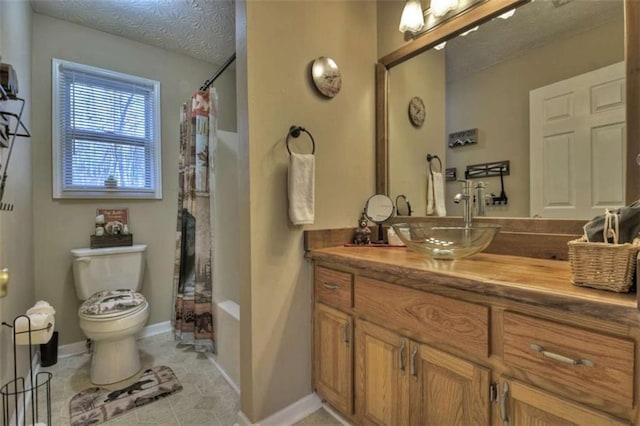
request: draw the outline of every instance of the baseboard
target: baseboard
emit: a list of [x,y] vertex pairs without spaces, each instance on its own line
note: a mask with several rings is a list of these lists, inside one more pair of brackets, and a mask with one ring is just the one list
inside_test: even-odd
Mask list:
[[142,338],[149,337],[167,332],[173,331],[173,327],[171,321],[166,321],[147,326],[139,333],[137,337],[138,339]]
[[240,395],[240,388],[231,378],[226,372],[217,362],[213,357],[213,354],[207,352],[207,356],[210,362],[219,370],[221,374],[238,395]]
[[238,412],[238,417],[236,425],[241,426],[252,426],[252,424],[245,414],[241,411]]
[[[310,415],[322,407],[322,402],[315,392],[306,396],[268,417],[254,424],[257,426],[289,426],[301,420]],[[248,426],[253,425],[244,413],[241,410],[238,414],[238,424],[241,426]]]
[[[32,397],[32,392],[25,392],[20,395],[17,403],[18,411],[13,413],[8,424],[11,425],[13,424],[18,425],[25,424],[25,408],[30,409],[30,405]],[[25,387],[30,387],[29,374],[31,375],[34,385],[35,385],[36,376],[40,371],[40,365],[39,354],[36,352],[33,357],[31,364],[31,368],[27,374],[28,374],[25,378]],[[11,397],[8,399],[9,406],[16,406],[11,404]]]
[[323,408],[333,417],[343,425],[346,426],[352,426],[352,424],[345,418],[339,413],[332,408],[332,407],[325,403],[323,403]]
[[[84,353],[87,352],[86,341],[81,341],[59,346],[58,351],[58,358],[63,358]],[[174,330],[170,321],[166,321],[147,326],[143,328],[137,337],[138,339],[148,337]]]

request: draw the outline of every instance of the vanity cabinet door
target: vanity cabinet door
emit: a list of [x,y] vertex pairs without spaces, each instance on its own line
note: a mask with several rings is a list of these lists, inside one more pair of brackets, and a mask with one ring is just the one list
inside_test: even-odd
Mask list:
[[604,425],[615,426],[629,425],[629,423],[622,420],[557,396],[513,379],[506,378],[502,380],[500,392],[500,409],[503,426],[537,426],[541,425],[574,426],[587,425],[600,426]]
[[490,370],[486,368],[433,348],[426,345],[413,343],[410,354],[409,363],[409,371],[411,379],[411,425],[477,425],[488,426],[490,422]]
[[314,385],[318,394],[329,403],[344,414],[348,416],[353,413],[353,324],[351,316],[322,304],[316,303],[314,313]]
[[367,425],[409,425],[409,387],[408,354],[410,341],[393,332],[363,320],[358,320],[356,324],[356,416],[358,424]]

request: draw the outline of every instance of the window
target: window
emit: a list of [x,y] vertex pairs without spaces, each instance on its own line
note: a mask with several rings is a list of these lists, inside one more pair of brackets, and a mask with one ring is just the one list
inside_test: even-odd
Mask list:
[[53,198],[162,198],[161,179],[159,82],[65,61],[53,59]]

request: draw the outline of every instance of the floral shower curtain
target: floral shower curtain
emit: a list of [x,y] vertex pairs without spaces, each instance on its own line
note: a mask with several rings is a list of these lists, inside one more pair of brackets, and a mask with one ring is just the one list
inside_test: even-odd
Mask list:
[[174,273],[174,312],[173,321],[175,338],[183,343],[194,345],[197,351],[215,352],[215,334],[212,293],[213,265],[213,223],[212,208],[214,197],[214,164],[218,110],[216,90],[212,88],[207,91],[196,92],[189,101],[182,106],[180,129],[179,184],[176,250]]

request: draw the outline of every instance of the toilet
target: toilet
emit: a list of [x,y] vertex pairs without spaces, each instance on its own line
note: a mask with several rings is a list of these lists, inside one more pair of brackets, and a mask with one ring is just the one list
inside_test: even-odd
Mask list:
[[141,370],[141,363],[136,340],[137,333],[141,331],[149,316],[148,302],[140,292],[144,270],[144,257],[147,245],[134,245],[132,246],[93,249],[85,248],[71,250],[73,258],[73,273],[76,292],[79,299],[84,301],[78,311],[80,327],[86,336],[93,341],[93,351],[90,370],[90,381],[96,385],[108,385],[130,378]]

